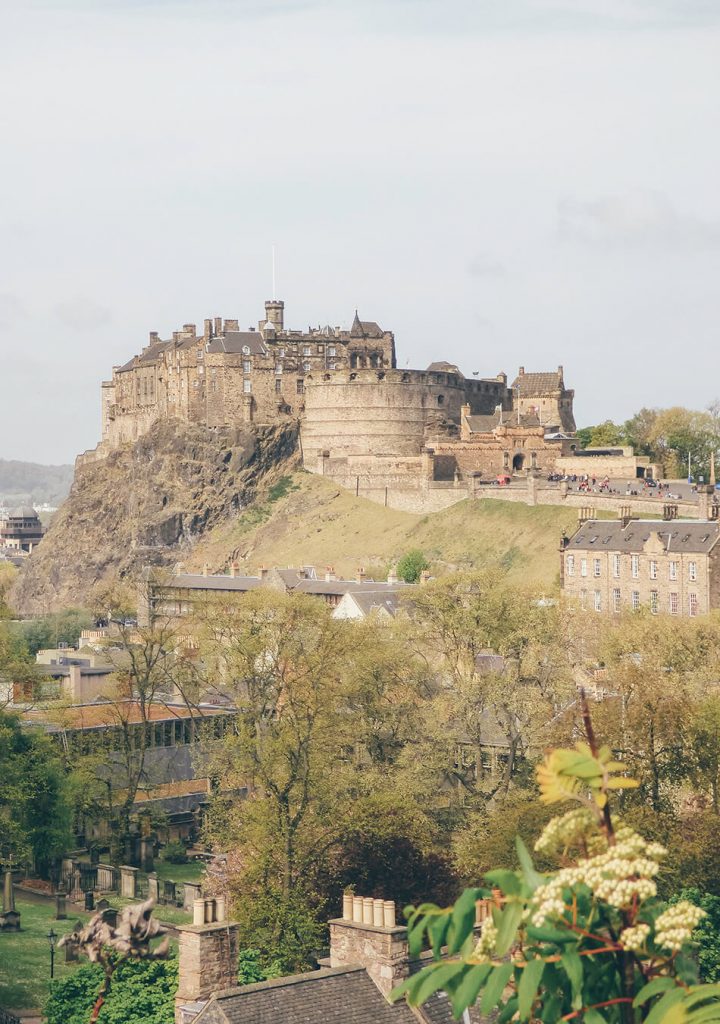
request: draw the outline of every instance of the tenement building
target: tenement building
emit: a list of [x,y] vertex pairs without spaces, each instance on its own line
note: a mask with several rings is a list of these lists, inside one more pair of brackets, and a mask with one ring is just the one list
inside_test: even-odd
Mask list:
[[668,522],[625,518],[617,521],[588,520],[581,525],[572,537],[563,539],[561,550],[561,584],[564,594],[578,599],[582,606],[603,613],[618,613],[624,610],[646,608],[653,614],[664,613],[676,616],[698,616],[720,607],[720,525],[717,521],[673,520]]

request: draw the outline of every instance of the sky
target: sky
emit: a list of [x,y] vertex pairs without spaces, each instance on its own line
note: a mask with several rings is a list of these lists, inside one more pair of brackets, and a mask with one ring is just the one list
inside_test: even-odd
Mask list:
[[286,325],[350,324],[355,311],[395,332],[399,365],[422,368],[436,358],[455,361],[468,376],[564,367],[567,386],[575,388],[578,425],[628,417],[641,406],[704,406],[720,395],[720,4],[711,0],[27,0],[0,0],[0,96],[0,457],[58,464],[97,444],[100,432],[100,382],[146,343],[151,329],[167,337],[184,323],[220,316],[256,324],[271,293],[271,248],[277,248],[277,295],[284,300]]

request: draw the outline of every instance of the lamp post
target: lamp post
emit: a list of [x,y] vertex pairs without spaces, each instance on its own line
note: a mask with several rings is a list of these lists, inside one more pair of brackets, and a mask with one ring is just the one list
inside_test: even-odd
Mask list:
[[49,942],[50,950],[50,979],[54,979],[54,963],[55,947],[57,939],[57,936],[52,927],[46,936]]

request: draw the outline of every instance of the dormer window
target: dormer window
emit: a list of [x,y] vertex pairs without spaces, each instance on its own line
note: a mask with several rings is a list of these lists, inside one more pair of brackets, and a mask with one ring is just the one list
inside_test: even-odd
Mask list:
[[245,345],[242,348],[242,353],[245,355],[250,355],[251,350],[249,346]]

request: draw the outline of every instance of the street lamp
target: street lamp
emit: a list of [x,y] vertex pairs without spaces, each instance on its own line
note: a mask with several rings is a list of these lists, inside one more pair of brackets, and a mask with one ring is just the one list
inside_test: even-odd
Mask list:
[[54,964],[55,946],[58,937],[51,926],[51,928],[47,936],[50,947],[50,979],[54,979]]

